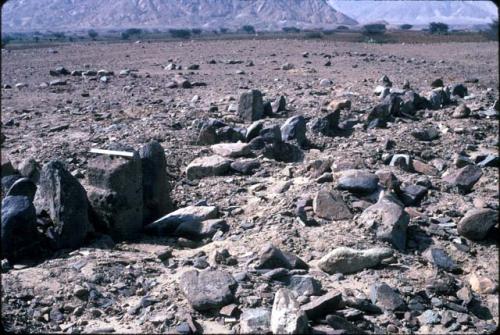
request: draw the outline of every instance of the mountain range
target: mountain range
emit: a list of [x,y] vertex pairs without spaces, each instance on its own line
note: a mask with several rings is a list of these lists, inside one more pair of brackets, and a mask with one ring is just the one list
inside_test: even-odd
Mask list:
[[2,27],[4,31],[63,30],[126,28],[134,27],[141,28],[218,28],[222,27],[231,28],[238,28],[248,23],[258,29],[274,29],[286,26],[295,26],[300,28],[317,27],[333,27],[339,25],[353,25],[357,22],[332,8],[325,0],[42,0],[9,0],[2,9]]

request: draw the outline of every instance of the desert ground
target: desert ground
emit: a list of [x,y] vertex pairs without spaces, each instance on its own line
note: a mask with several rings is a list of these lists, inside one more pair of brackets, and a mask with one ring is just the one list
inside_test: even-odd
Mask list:
[[[105,232],[92,231],[80,247],[45,251],[39,259],[15,262],[2,260],[2,327],[10,332],[119,333],[229,333],[250,332],[375,333],[380,334],[491,333],[498,327],[498,227],[494,213],[498,211],[498,43],[369,44],[314,40],[277,39],[273,40],[97,43],[69,43],[51,47],[2,50],[2,93],[1,114],[2,198],[9,190],[3,167],[9,161],[22,175],[28,160],[38,169],[53,160],[59,160],[89,193],[89,164],[96,156],[90,148],[138,150],[153,139],[164,149],[173,210],[191,206],[215,206],[225,228],[201,239],[173,234],[140,234],[128,241],[112,241]],[[258,143],[229,158],[233,163],[246,155],[256,167],[250,172],[241,173],[235,168],[189,176],[185,170],[195,159],[214,155],[213,142],[202,142],[199,131],[212,118],[244,135],[253,120],[243,120],[238,113],[240,96],[251,89],[262,91],[264,102],[271,102],[273,111],[262,119],[268,132],[259,136],[274,136],[272,125],[282,126],[288,118],[301,115],[307,123],[306,144],[289,141],[295,150],[274,156],[258,148]],[[461,84],[468,89],[464,97],[453,95],[436,108],[425,107],[392,116],[384,126],[369,124],[370,112],[383,100],[373,92],[378,85],[389,87],[395,96],[409,89],[426,98],[440,78],[445,87]],[[379,238],[366,211],[392,191],[406,222],[403,248]],[[385,250],[390,256],[352,271],[328,270],[323,258],[341,246],[352,250]],[[343,176],[354,169],[376,178],[376,189],[360,191],[341,184]],[[328,134],[313,129],[314,121],[336,111],[341,118]],[[107,70],[96,75],[54,73],[61,66],[69,71]],[[464,189],[457,186],[460,173],[478,176]],[[478,224],[481,238],[472,238],[461,226]],[[279,289],[282,295],[294,292],[285,307],[274,301]],[[299,256],[305,267],[283,259],[283,253]],[[209,276],[208,280],[182,275],[194,269]],[[285,110],[274,110],[281,95],[286,101]],[[289,328],[280,328],[279,313],[284,313]],[[316,302],[326,295],[326,308]],[[364,260],[346,259],[348,266]],[[379,80],[385,75],[393,86]],[[178,79],[191,82],[184,88]]]

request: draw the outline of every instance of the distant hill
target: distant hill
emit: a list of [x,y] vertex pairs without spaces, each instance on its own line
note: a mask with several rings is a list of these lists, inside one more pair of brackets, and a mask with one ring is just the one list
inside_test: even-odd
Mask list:
[[302,28],[323,27],[333,27],[337,25],[353,25],[357,22],[332,8],[325,0],[159,0],[10,0],[2,7],[2,31],[26,31],[43,30],[61,31],[68,30],[118,28],[206,28],[239,28],[247,23],[258,29],[279,29],[285,26],[294,26]]
[[416,25],[424,25],[434,21],[446,23],[450,25],[465,25],[488,24],[494,19],[498,19],[498,10],[495,4],[491,1],[365,1],[329,0],[330,5],[334,8],[355,19],[361,23],[365,23],[384,20],[391,24],[401,24],[406,23]]

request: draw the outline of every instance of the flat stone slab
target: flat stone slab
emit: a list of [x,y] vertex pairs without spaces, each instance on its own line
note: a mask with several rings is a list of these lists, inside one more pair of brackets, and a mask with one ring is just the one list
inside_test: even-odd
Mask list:
[[211,146],[211,150],[216,154],[225,157],[235,158],[249,155],[251,153],[250,146],[246,143],[237,142],[239,143],[224,143],[216,144]]
[[211,176],[216,176],[223,175],[229,171],[232,160],[216,155],[211,156],[196,158],[187,166],[186,171],[187,178],[191,180]]

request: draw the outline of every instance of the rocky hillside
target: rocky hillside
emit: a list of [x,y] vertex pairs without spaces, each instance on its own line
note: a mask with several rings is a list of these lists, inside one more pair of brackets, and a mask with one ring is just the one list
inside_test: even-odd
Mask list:
[[388,1],[360,1],[328,0],[332,7],[345,13],[362,23],[375,21],[384,20],[392,24],[401,24],[405,23],[417,25],[423,24],[427,24],[434,21],[444,22],[448,24],[457,25],[488,24],[493,20],[498,18],[498,10],[493,1]]
[[4,7],[2,13],[2,30],[7,31],[55,30],[72,30],[94,28],[127,28],[131,27],[152,28],[192,27],[213,28],[225,27],[232,28],[238,28],[245,24],[250,24],[259,29],[279,28],[285,26],[312,27],[356,24],[356,21],[335,10],[324,0],[297,1],[293,0],[256,0],[252,1],[230,0],[131,0],[101,1],[97,0],[81,1],[51,0],[42,2],[35,0],[10,0]]

